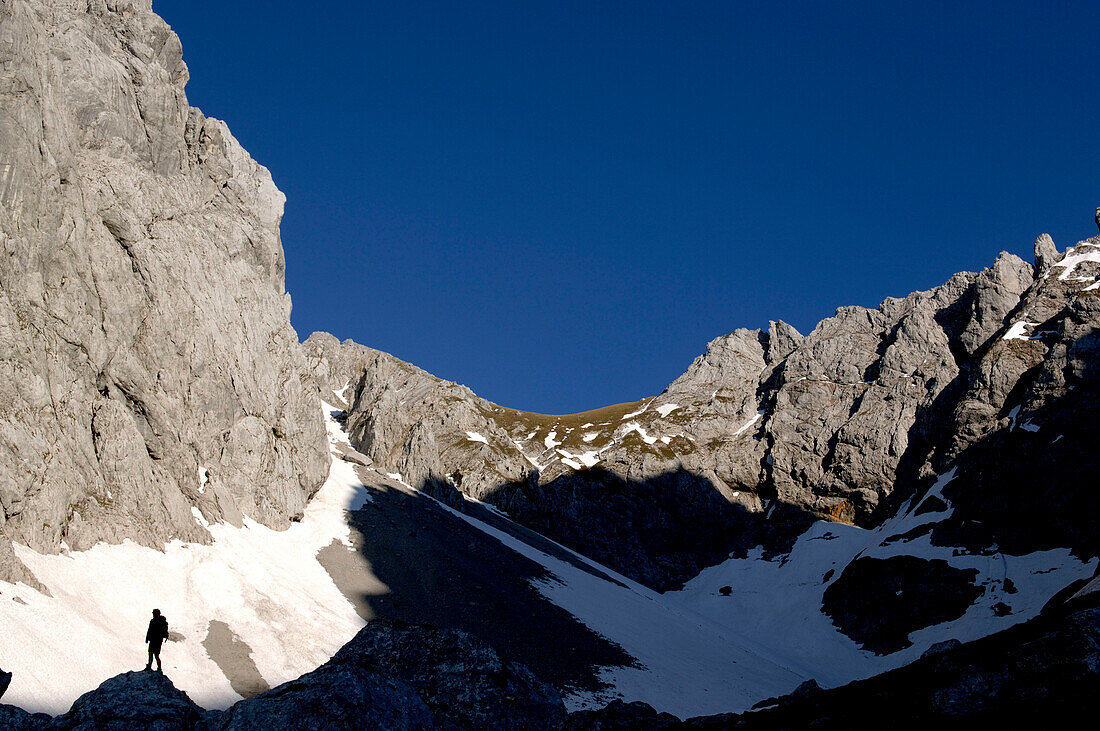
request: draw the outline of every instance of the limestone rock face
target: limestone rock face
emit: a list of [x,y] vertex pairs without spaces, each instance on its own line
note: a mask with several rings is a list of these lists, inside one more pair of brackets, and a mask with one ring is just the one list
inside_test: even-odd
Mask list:
[[1061,258],[1051,237],[1047,234],[1042,234],[1036,240],[1034,244],[1034,256],[1037,270],[1039,274],[1044,274],[1054,264]]
[[329,333],[318,332],[312,334],[302,346],[308,369],[317,383],[326,385],[322,397],[327,400],[335,396],[343,408],[362,375],[366,365],[379,352],[367,347],[359,345],[350,340],[340,341]]
[[[1005,474],[989,467],[1002,456],[1002,437],[1030,417],[1013,442],[1033,438],[1050,403],[1073,404],[1072,438],[1065,434],[1066,454],[1095,451],[1082,445],[1096,430],[1086,417],[1096,382],[1100,240],[1085,241],[1061,255],[1046,235],[1036,243],[1036,266],[1005,253],[981,273],[959,273],[938,288],[884,301],[878,308],[843,307],[804,336],[783,322],[771,322],[767,331],[739,330],[713,341],[681,377],[655,398],[567,416],[536,415],[499,406],[382,353],[316,333],[310,338],[320,380],[328,367],[341,373],[330,388],[348,386],[348,422],[353,445],[408,482],[458,506],[464,496],[495,504],[521,522],[650,585],[664,589],[693,575],[699,568],[759,542],[782,549],[782,533],[819,518],[872,525],[900,499],[925,488],[954,465],[961,469],[953,491],[969,490],[974,506],[959,513],[972,520],[998,503],[995,487],[975,488],[980,475]],[[1057,501],[1042,488],[1047,503],[1100,515],[1081,490],[1064,490]],[[1091,524],[1083,517],[1060,545],[1086,546]],[[1024,453],[1038,466],[1053,440]],[[1052,508],[1039,512],[1053,522]]]
[[289,321],[290,300],[283,287],[284,260],[278,231],[284,199],[266,170],[251,159],[222,123],[189,106],[183,90],[188,77],[178,37],[151,10],[149,0],[8,0],[0,4],[0,506],[0,536],[46,551],[130,538],[152,547],[172,538],[202,541],[207,535],[192,513],[197,508],[209,521],[240,521],[243,514],[276,528],[288,525],[326,476],[328,458],[315,389]]
[[[466,494],[479,499],[502,483],[523,480],[532,467],[508,438],[508,432],[490,420],[494,411],[505,411],[472,393],[467,387],[439,379],[392,356],[348,341],[340,343],[328,333],[314,333],[302,345],[313,373],[320,383],[328,385],[325,393],[344,392],[349,410],[347,429],[356,449],[417,487],[429,480],[442,486],[460,485]],[[492,433],[491,441],[482,431]]]
[[1025,293],[1006,327],[989,340],[960,380],[960,393],[946,419],[945,438],[929,463],[938,473],[957,466],[957,476],[943,492],[956,509],[933,535],[933,541],[963,543],[976,550],[997,545],[1013,553],[1068,545],[1084,557],[1100,554],[1100,495],[1087,486],[1094,484],[1100,460],[1095,446],[1100,433],[1095,417],[1100,401],[1100,237],[1094,237],[1066,251]]

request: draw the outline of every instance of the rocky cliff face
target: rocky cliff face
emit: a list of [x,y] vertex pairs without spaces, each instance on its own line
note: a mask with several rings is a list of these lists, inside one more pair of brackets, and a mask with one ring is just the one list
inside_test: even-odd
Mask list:
[[[650,399],[570,416],[538,415],[500,407],[387,355],[316,333],[305,344],[316,377],[347,393],[352,444],[386,468],[457,506],[459,493],[500,506],[516,519],[655,587],[671,586],[731,552],[759,543],[778,545],[792,529],[818,517],[870,526],[954,465],[960,472],[948,495],[967,507],[938,529],[943,541],[988,546],[1018,533],[1021,550],[1058,544],[1093,553],[1096,506],[1086,490],[1061,487],[1053,473],[1082,480],[1096,468],[1087,445],[1097,432],[1086,415],[1095,405],[1096,328],[1100,323],[1100,239],[1086,240],[1062,255],[1046,235],[1036,241],[1034,266],[1006,253],[981,273],[960,273],[935,289],[886,300],[876,309],[844,307],[804,337],[784,322],[771,322],[767,331],[738,330],[717,340],[663,393]],[[979,537],[970,527],[992,510],[1002,517]],[[997,506],[1004,483],[1023,507],[1007,511]],[[1022,537],[1037,520],[1047,527],[1025,542]],[[1041,467],[1053,456],[1054,472]],[[1054,530],[1068,520],[1074,528]]]
[[1084,557],[1100,554],[1100,495],[1092,489],[1100,462],[1096,449],[1100,433],[1095,417],[1100,401],[1100,236],[1080,243],[1060,256],[1046,235],[1036,241],[1037,274],[1003,327],[979,349],[957,381],[956,396],[943,409],[942,437],[928,463],[935,472],[957,467],[957,478],[943,491],[954,510],[932,533],[932,540],[940,545],[959,544],[978,551],[998,547],[1013,554],[1067,545]]
[[[131,539],[152,546],[171,538],[201,541],[207,536],[192,512],[197,509],[209,521],[240,521],[243,514],[277,528],[294,519],[323,480],[329,463],[315,392],[289,321],[290,299],[283,287],[284,262],[278,231],[284,200],[267,171],[248,156],[224,125],[188,105],[183,89],[188,77],[178,37],[151,10],[149,0],[3,0],[0,4],[0,505],[0,536],[46,551]],[[0,556],[1,578],[19,577],[9,550]]]

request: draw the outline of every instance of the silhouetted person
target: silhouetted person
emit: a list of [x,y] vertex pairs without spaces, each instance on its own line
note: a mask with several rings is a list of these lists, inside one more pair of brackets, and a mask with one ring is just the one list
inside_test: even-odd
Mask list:
[[12,672],[6,672],[0,669],[0,697],[2,697],[10,684],[12,677]]
[[161,647],[164,640],[168,638],[168,626],[166,618],[160,614],[159,609],[154,609],[152,618],[149,624],[145,640],[149,646],[148,650],[149,658],[144,670],[150,670],[155,657],[158,672],[162,672],[162,668],[160,656]]

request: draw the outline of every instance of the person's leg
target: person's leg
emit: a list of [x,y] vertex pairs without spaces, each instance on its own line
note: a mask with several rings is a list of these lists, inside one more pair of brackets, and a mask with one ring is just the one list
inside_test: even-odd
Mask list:
[[157,665],[157,672],[162,672],[162,667],[160,655],[160,647],[158,646],[154,655]]
[[148,659],[146,667],[145,665],[145,670],[151,670],[154,654],[152,644],[150,644],[148,651]]

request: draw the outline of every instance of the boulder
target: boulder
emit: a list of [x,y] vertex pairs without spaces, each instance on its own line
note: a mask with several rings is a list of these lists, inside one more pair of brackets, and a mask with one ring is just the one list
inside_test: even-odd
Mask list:
[[79,697],[68,712],[53,719],[49,727],[53,731],[143,731],[147,729],[161,731],[188,731],[194,728],[204,713],[184,692],[176,688],[167,676],[155,671],[126,672],[107,680],[97,688]]

